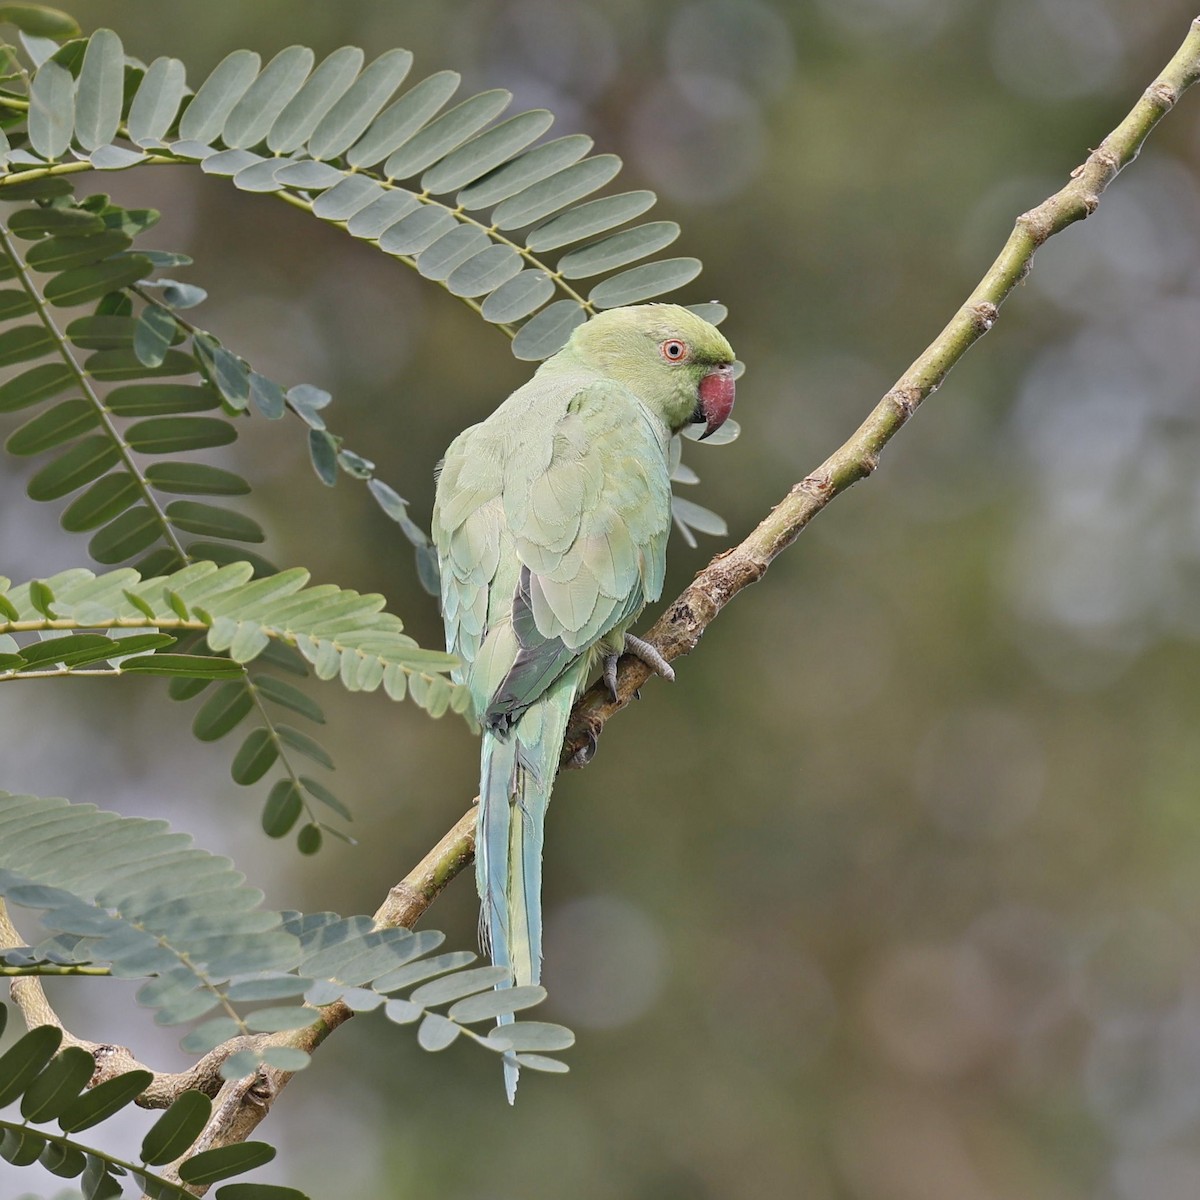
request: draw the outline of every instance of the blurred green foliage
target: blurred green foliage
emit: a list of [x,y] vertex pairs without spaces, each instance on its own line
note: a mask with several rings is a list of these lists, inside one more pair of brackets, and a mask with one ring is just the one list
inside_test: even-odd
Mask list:
[[[353,1021],[271,1116],[284,1180],[321,1195],[690,1200],[767,1196],[877,1200],[1164,1200],[1200,1192],[1200,685],[1200,566],[1197,97],[1189,94],[1089,221],[1048,244],[995,326],[888,451],[876,476],[837,502],[711,630],[672,688],[651,682],[637,708],[610,727],[593,767],[560,781],[547,829],[547,1013],[580,1033],[569,1077],[531,1080],[508,1112],[490,1061],[455,1048],[433,1061],[377,1022]],[[628,160],[622,186],[652,186],[707,270],[685,299],[728,303],[727,332],[749,369],[738,390],[742,439],[723,450],[691,449],[701,501],[725,515],[736,537],[847,435],[981,276],[1017,214],[1050,193],[1128,108],[1179,43],[1194,12],[1176,0],[679,0],[560,4],[547,0],[142,3],[81,0],[69,6],[85,27],[114,26],[134,55],[179,54],[197,79],[232,47],[411,47],[418,75],[453,66],[471,89],[503,85]],[[193,172],[142,170],[104,180],[119,199],[163,208],[162,242],[194,254],[212,329],[274,379],[314,381],[336,395],[343,432],[427,518],[433,466],[448,441],[527,376],[499,334],[400,266],[303,216]],[[228,783],[223,752],[185,744],[169,762],[152,749],[177,720],[152,685],[80,686],[75,757],[59,753],[36,706],[5,699],[9,786],[179,819],[207,848],[232,853],[280,906],[364,911],[429,847],[473,795],[477,747],[465,731],[369,698],[327,694],[340,793],[355,797],[357,847],[331,846],[314,863],[260,837],[254,801]],[[280,461],[251,430],[239,445],[275,560],[353,588],[383,591],[422,645],[437,645],[441,622],[414,578],[407,546],[360,488],[321,489],[302,460]],[[0,483],[0,539],[9,575],[40,575],[77,560],[80,547]],[[171,1059],[133,1013],[101,1009],[91,988],[56,989],[73,1029]],[[465,879],[439,902],[438,926],[473,940],[476,901]],[[675,544],[667,589],[684,585],[704,558]]]

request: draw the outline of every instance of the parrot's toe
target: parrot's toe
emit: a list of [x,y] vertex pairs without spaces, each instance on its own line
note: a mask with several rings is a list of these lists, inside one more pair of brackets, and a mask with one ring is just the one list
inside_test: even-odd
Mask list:
[[675,672],[668,662],[657,649],[650,643],[626,632],[624,648],[625,652],[631,654],[636,657],[653,671],[669,682],[675,682]]

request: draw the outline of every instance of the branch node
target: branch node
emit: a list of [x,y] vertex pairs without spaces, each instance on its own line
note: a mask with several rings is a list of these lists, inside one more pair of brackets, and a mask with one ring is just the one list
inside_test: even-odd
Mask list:
[[256,1075],[244,1094],[246,1101],[264,1109],[268,1108],[275,1097],[276,1089],[271,1080],[261,1069]]
[[1145,95],[1146,100],[1165,112],[1173,108],[1179,97],[1179,90],[1168,82],[1160,79],[1156,81],[1146,90]]
[[807,476],[792,488],[793,493],[799,492],[808,494],[823,504],[833,490],[833,485],[831,477],[828,473],[818,474],[813,473]]
[[920,398],[918,393],[913,389],[906,387],[897,387],[886,393],[884,400],[891,403],[895,408],[902,422],[908,420],[916,409]]
[[[1052,218],[1046,213],[1046,204],[1044,203],[1022,214],[1016,219],[1016,226],[1024,230],[1037,248],[1051,236],[1054,231]],[[1071,178],[1075,178],[1086,168],[1086,163],[1074,169],[1071,173]]]
[[972,306],[970,311],[975,324],[981,333],[987,333],[995,323],[998,317],[998,308],[993,302],[983,301]]

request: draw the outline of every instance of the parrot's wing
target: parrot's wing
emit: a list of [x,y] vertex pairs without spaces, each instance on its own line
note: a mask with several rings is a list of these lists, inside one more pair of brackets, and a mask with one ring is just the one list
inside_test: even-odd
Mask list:
[[520,421],[489,421],[465,431],[449,449],[439,482],[433,529],[442,569],[442,598],[448,648],[470,664],[466,673],[484,724],[508,726],[576,660],[661,593],[670,520],[670,490],[665,464],[666,433],[631,392],[612,381],[594,381],[552,401],[547,395],[520,410]]
[[576,392],[554,425],[547,462],[534,455],[519,456],[508,473],[502,500],[507,530],[521,565],[511,601],[512,629],[518,649],[511,666],[493,692],[484,718],[490,723],[512,721],[579,657],[612,631],[630,622],[646,603],[661,594],[667,536],[670,526],[670,494],[665,462],[665,433],[631,392],[612,382],[595,382]]

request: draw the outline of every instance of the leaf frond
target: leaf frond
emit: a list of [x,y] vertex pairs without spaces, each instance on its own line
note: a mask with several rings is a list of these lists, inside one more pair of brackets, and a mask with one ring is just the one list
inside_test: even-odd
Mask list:
[[[46,964],[92,966],[118,977],[145,979],[137,999],[156,1010],[156,1023],[169,1025],[202,1020],[183,1040],[183,1049],[202,1054],[235,1036],[301,1029],[319,1020],[318,1008],[340,1001],[355,1011],[381,1010],[396,1024],[419,1022],[418,1043],[427,1049],[441,1049],[462,1034],[491,1051],[511,1055],[569,1048],[575,1038],[565,1027],[539,1022],[512,1022],[485,1036],[470,1026],[523,1011],[546,997],[542,987],[507,988],[507,969],[473,966],[476,955],[465,951],[435,954],[445,939],[438,931],[376,928],[370,917],[269,912],[260,908],[262,894],[248,886],[230,861],[194,847],[189,836],[170,832],[164,821],[122,817],[67,800],[0,793],[0,894],[12,905],[36,910],[50,935],[41,945],[5,952],[5,974],[39,974]],[[291,1071],[303,1068],[308,1056],[297,1047],[275,1045],[239,1051],[221,1066],[225,1078],[240,1078],[264,1061]],[[6,1071],[0,1058],[0,1087],[24,1091],[24,1075]],[[39,1072],[58,1047],[56,1030],[45,1034],[44,1058],[29,1075]]]

